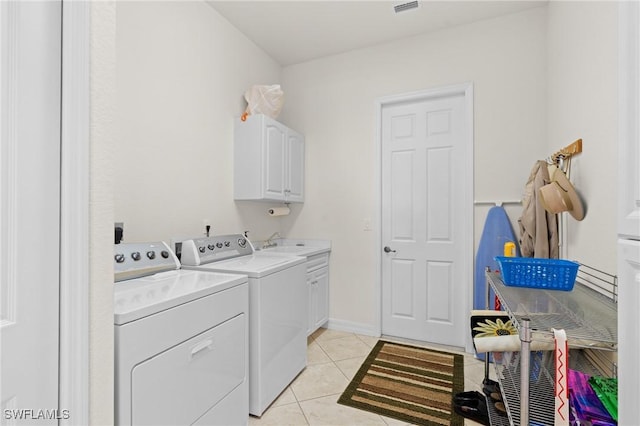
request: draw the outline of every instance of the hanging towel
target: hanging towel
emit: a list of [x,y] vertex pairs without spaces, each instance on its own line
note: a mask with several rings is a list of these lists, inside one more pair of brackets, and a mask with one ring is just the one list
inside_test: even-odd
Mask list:
[[545,161],[537,161],[532,168],[530,175],[525,187],[525,191],[523,199],[523,211],[522,215],[518,221],[520,229],[520,249],[523,257],[552,258],[557,259],[559,256],[559,246],[557,220],[555,215],[546,211],[539,200],[539,189],[551,181],[549,175],[547,164]]
[[555,364],[554,395],[555,397],[554,426],[569,426],[569,401],[568,378],[568,348],[566,332],[562,329],[553,329],[555,341]]

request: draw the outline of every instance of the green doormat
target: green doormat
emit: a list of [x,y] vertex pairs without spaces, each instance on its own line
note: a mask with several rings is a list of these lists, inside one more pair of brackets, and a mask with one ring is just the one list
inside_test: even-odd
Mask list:
[[339,399],[338,403],[376,413],[385,416],[421,425],[447,425],[462,426],[465,420],[453,411],[452,396],[464,390],[464,362],[463,355],[384,341],[379,341],[369,355]]

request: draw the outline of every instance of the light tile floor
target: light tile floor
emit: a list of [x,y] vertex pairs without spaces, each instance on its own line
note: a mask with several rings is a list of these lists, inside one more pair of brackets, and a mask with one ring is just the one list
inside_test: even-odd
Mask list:
[[[285,426],[312,425],[333,426],[346,425],[350,426],[361,425],[407,425],[407,423],[365,411],[337,404],[337,400],[379,339],[372,337],[321,328],[308,338],[307,366],[281,395],[274,402],[260,418],[249,416],[249,426]],[[385,336],[385,340],[392,340],[464,354],[465,376],[465,390],[481,390],[484,376],[484,363],[470,355],[451,348],[392,338]],[[479,425],[465,418],[465,425]]]

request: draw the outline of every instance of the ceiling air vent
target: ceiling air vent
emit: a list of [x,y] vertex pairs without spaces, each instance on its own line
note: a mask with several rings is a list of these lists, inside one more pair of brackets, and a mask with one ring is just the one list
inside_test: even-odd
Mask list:
[[412,1],[395,5],[394,8],[395,13],[398,13],[413,9],[418,8],[419,4],[417,0],[416,1]]

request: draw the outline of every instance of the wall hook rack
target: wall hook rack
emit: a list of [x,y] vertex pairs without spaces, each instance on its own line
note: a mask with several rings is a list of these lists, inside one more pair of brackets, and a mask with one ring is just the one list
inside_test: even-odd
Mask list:
[[558,164],[562,160],[570,158],[572,156],[582,152],[582,139],[578,139],[566,147],[565,147],[556,152],[549,157],[548,158],[547,162],[551,164]]

